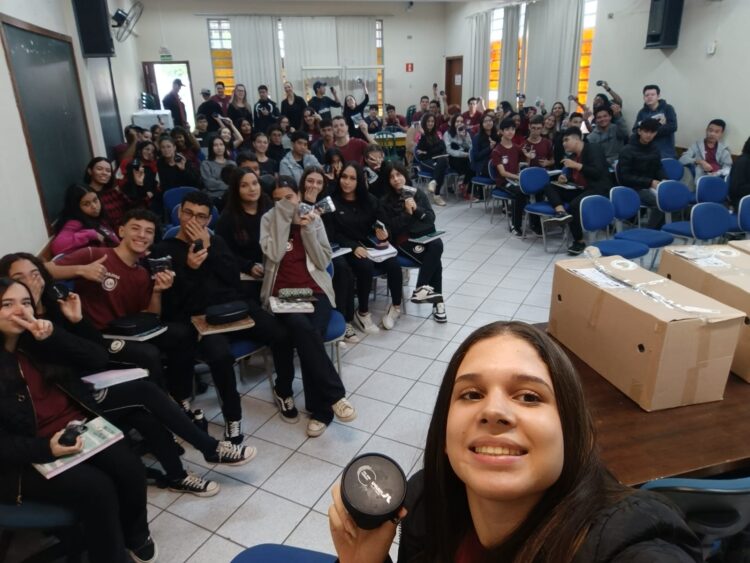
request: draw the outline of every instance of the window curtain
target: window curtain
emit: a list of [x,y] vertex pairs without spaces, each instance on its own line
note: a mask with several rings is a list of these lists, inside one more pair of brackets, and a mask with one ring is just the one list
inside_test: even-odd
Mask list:
[[498,103],[505,100],[514,105],[518,86],[518,54],[519,42],[518,43],[519,32],[520,6],[509,6],[504,8],[504,14],[501,53],[500,80],[499,82]]
[[527,68],[526,78],[524,87],[528,100],[540,96],[544,101],[549,110],[555,101],[561,101],[568,106],[567,96],[577,91],[577,75],[579,64],[584,0],[556,0],[552,2],[540,2],[527,5],[526,14],[527,36],[526,52]]
[[371,103],[377,103],[377,71],[373,69],[365,70],[357,67],[377,65],[375,30],[375,19],[366,17],[336,17],[336,29],[339,65],[347,68],[345,74],[346,83],[342,85],[344,92],[353,94],[358,102],[362,100],[363,96],[361,85],[357,83],[357,78],[361,78],[366,81],[369,89]]
[[269,95],[273,100],[278,100],[282,92],[280,81],[281,60],[276,31],[276,19],[269,16],[237,16],[229,18],[232,31],[232,59],[236,83],[246,84],[248,99],[252,102],[258,86],[265,83],[269,89]]
[[492,19],[492,10],[477,13],[469,17],[469,32],[468,36],[469,44],[467,64],[465,68],[470,74],[470,79],[465,81],[468,88],[464,90],[464,97],[478,96],[487,97],[489,80],[490,50],[490,42]]
[[327,67],[339,67],[337,41],[336,17],[281,17],[284,33],[285,55],[285,69],[287,79],[301,92],[304,88],[308,94],[312,94],[312,82],[319,79],[334,84],[338,84],[339,71],[331,71],[303,72],[301,68],[306,66]]

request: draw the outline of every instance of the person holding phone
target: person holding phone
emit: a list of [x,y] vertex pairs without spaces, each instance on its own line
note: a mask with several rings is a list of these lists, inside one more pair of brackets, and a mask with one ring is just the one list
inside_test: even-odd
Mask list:
[[[327,271],[331,260],[332,252],[323,223],[316,211],[301,214],[299,189],[292,178],[280,176],[272,195],[276,205],[261,218],[260,244],[264,254],[264,276],[261,291],[262,302],[268,307],[270,296],[277,296],[281,288],[310,288],[315,298],[313,313],[282,313],[275,316],[288,332],[300,359],[306,409],[310,412],[306,434],[311,437],[321,436],[335,416],[340,422],[350,422],[356,418],[356,409],[346,398],[346,391],[340,377],[325,349],[323,339],[335,301],[331,277]],[[279,377],[276,382],[276,388],[282,397],[293,397],[292,380]]]
[[127,209],[141,208],[154,210],[161,215],[161,203],[156,155],[156,147],[152,141],[141,141],[136,144],[133,158],[122,160],[116,176],[118,186],[127,203]]
[[[368,191],[364,171],[360,165],[351,162],[344,165],[331,195],[336,207],[336,212],[327,219],[331,241],[353,251],[344,256],[355,276],[358,307],[352,315],[344,314],[352,319],[356,327],[366,334],[377,334],[378,328],[369,312],[369,296],[372,286],[372,280],[376,271],[386,273],[392,303],[381,320],[382,327],[387,330],[392,330],[401,314],[402,284],[402,272],[396,256],[377,263],[373,262],[368,255],[368,250],[388,242],[389,232],[385,225],[385,214],[377,198]],[[349,305],[353,310],[353,294]]]
[[[157,161],[157,168],[159,176],[160,185],[162,192],[176,187],[189,186],[201,188],[201,180],[199,170],[195,168],[191,162],[187,160],[184,156],[177,152],[174,140],[170,137],[166,136],[162,136],[158,141],[160,155]],[[168,209],[164,214],[170,214],[172,210]]]
[[364,94],[363,100],[358,105],[353,95],[347,95],[344,101],[343,114],[349,129],[350,137],[365,138],[360,129],[360,125],[364,120],[363,110],[366,108],[369,102],[369,94],[366,83],[362,79],[358,79],[358,83],[362,86]]
[[647,562],[698,563],[703,560],[700,543],[673,505],[661,495],[622,486],[610,474],[598,455],[594,426],[576,369],[560,346],[542,330],[518,321],[501,321],[477,329],[459,346],[449,363],[439,389],[425,444],[424,468],[409,479],[406,501],[396,519],[370,531],[358,528],[342,502],[340,484],[334,486],[328,514],[332,537],[339,563],[383,563],[390,560],[388,554],[400,520],[401,526],[397,562],[426,561],[432,562],[607,563]]
[[308,105],[323,119],[332,119],[331,108],[340,108],[341,106],[335,87],[331,86],[330,91],[333,98],[329,97],[325,95],[328,84],[322,81],[314,81],[313,88],[314,95],[308,101]]

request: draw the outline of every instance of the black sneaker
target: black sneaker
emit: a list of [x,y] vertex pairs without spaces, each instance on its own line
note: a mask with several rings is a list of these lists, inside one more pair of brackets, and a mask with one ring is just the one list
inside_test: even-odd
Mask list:
[[187,493],[200,497],[208,497],[216,495],[220,491],[220,486],[217,482],[205,479],[197,475],[188,472],[186,477],[170,482],[168,486],[169,491]]
[[433,317],[435,321],[442,324],[447,322],[447,318],[445,306],[444,302],[440,302],[433,305]]
[[218,444],[215,452],[209,455],[204,454],[204,458],[207,462],[212,463],[237,466],[245,464],[254,458],[257,453],[257,448],[250,446],[235,445],[228,441],[221,441]]
[[289,423],[294,423],[298,421],[298,411],[295,405],[293,396],[281,397],[274,387],[273,393],[274,399],[282,416],[282,420]]
[[585,242],[581,242],[575,241],[568,249],[568,254],[575,256],[579,255],[585,250],[586,246]]
[[510,231],[511,235],[515,238],[523,238],[523,234],[521,230],[515,227],[512,227]]
[[136,549],[128,549],[129,554],[134,563],[147,563],[156,562],[158,555],[158,549],[153,539],[149,536],[143,545]]
[[241,421],[225,421],[225,427],[224,440],[236,445],[240,445],[244,441],[245,437],[242,433],[241,428]]

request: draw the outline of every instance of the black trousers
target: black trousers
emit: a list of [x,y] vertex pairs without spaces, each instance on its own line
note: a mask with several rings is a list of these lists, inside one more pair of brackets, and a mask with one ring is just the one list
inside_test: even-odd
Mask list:
[[420,164],[433,172],[433,180],[437,183],[435,193],[437,196],[441,191],[448,165],[448,158],[442,157],[444,158],[430,159],[425,159],[420,161]]
[[407,240],[398,247],[399,252],[420,264],[416,286],[429,285],[438,293],[442,293],[442,265],[441,258],[443,251],[443,244],[441,239],[436,239],[424,245],[413,243]]
[[358,309],[360,313],[366,313],[369,309],[369,296],[373,277],[376,273],[385,273],[387,277],[389,290],[391,294],[392,303],[397,306],[401,304],[402,292],[402,277],[401,268],[395,256],[380,263],[376,263],[367,258],[359,258],[350,253],[345,256],[356,280],[356,287],[358,302]]
[[354,312],[354,300],[355,290],[354,275],[347,259],[347,255],[342,255],[332,259],[333,269],[333,276],[332,283],[334,291],[336,303],[336,309],[344,316],[346,323],[352,323]]
[[186,474],[180,458],[178,449],[173,437],[173,433],[185,440],[207,456],[215,451],[218,444],[217,440],[201,430],[187,417],[183,411],[164,391],[148,380],[142,379],[116,385],[107,389],[104,397],[99,403],[100,408],[109,420],[116,424],[120,423],[133,427],[143,436],[146,446],[162,465],[168,479],[173,480],[184,478]]
[[568,203],[570,207],[570,213],[573,218],[568,224],[572,236],[574,241],[579,241],[583,240],[583,232],[580,219],[580,203],[583,198],[590,195],[603,195],[601,191],[593,189],[577,190],[568,190],[548,183],[544,190],[545,194],[549,203],[554,207]]
[[529,200],[528,196],[521,191],[520,187],[514,184],[507,183],[499,189],[501,189],[511,195],[513,199],[511,221],[513,227],[520,230],[522,225],[524,209]]
[[[183,323],[168,322],[168,331],[159,336],[144,342],[124,341],[116,340],[111,342],[109,349],[111,358],[116,361],[132,363],[149,371],[149,378],[161,387],[166,388],[175,400],[179,401],[189,398],[192,394],[196,339],[193,327]],[[162,367],[162,352],[166,357],[166,375]]]
[[[323,339],[331,316],[332,306],[325,294],[315,294],[314,312],[307,314],[296,313],[288,314],[280,314],[276,317],[288,331],[293,344],[299,355],[306,407],[312,418],[327,424],[333,420],[332,405],[345,396],[345,389],[340,377],[326,351]],[[292,395],[291,380],[287,382],[278,378],[276,384],[277,392],[285,396]]]
[[232,336],[245,337],[263,344],[270,345],[278,378],[283,381],[289,381],[290,387],[294,376],[293,347],[284,327],[276,318],[264,310],[258,303],[251,301],[248,304],[249,313],[255,324],[252,328],[241,332],[210,335],[202,337],[198,345],[198,356],[208,364],[221,404],[222,411],[225,421],[240,421],[242,417],[240,397],[237,391],[234,367],[235,360],[230,348]]
[[463,181],[465,184],[469,184],[474,176],[474,172],[471,168],[468,156],[465,158],[449,156],[448,162],[451,169],[457,172],[463,177]]
[[22,498],[59,504],[71,509],[82,523],[83,533],[91,563],[125,563],[130,561],[125,552],[125,547],[134,549],[143,545],[150,534],[147,521],[145,469],[138,457],[121,440],[85,461],[48,480],[30,465],[24,468],[22,478]]

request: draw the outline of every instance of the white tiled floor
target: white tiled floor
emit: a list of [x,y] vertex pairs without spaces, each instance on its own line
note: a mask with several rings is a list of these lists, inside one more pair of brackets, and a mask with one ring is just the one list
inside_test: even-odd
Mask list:
[[[492,226],[483,205],[469,206],[451,199],[447,208],[437,208],[438,228],[446,230],[443,265],[448,324],[439,325],[430,318],[431,306],[410,304],[393,331],[367,336],[362,342],[342,349],[342,378],[359,416],[350,424],[333,423],[320,438],[306,438],[304,417],[294,426],[281,421],[271,400],[268,383],[259,360],[252,362],[251,376],[238,386],[243,390],[243,430],[248,436],[246,443],[258,448],[257,457],[244,467],[216,467],[206,463],[190,446],[186,446],[190,469],[219,481],[223,490],[214,498],[202,499],[151,488],[149,492],[149,512],[153,535],[160,548],[159,562],[227,562],[248,546],[264,543],[283,543],[329,552],[333,550],[326,517],[331,487],[350,458],[360,452],[377,451],[393,457],[408,474],[420,467],[422,450],[439,382],[454,350],[473,329],[496,320],[518,319],[530,322],[547,321],[554,261],[566,255],[545,253],[540,239],[509,239],[506,217],[496,215]],[[213,422],[210,433],[219,435],[222,421],[212,388],[196,402]],[[377,321],[387,307],[386,284],[380,281],[377,298],[370,306]],[[550,247],[559,245],[559,238],[552,238]],[[301,395],[297,396],[298,407],[304,403]],[[301,391],[301,384],[296,381],[295,392]]]

